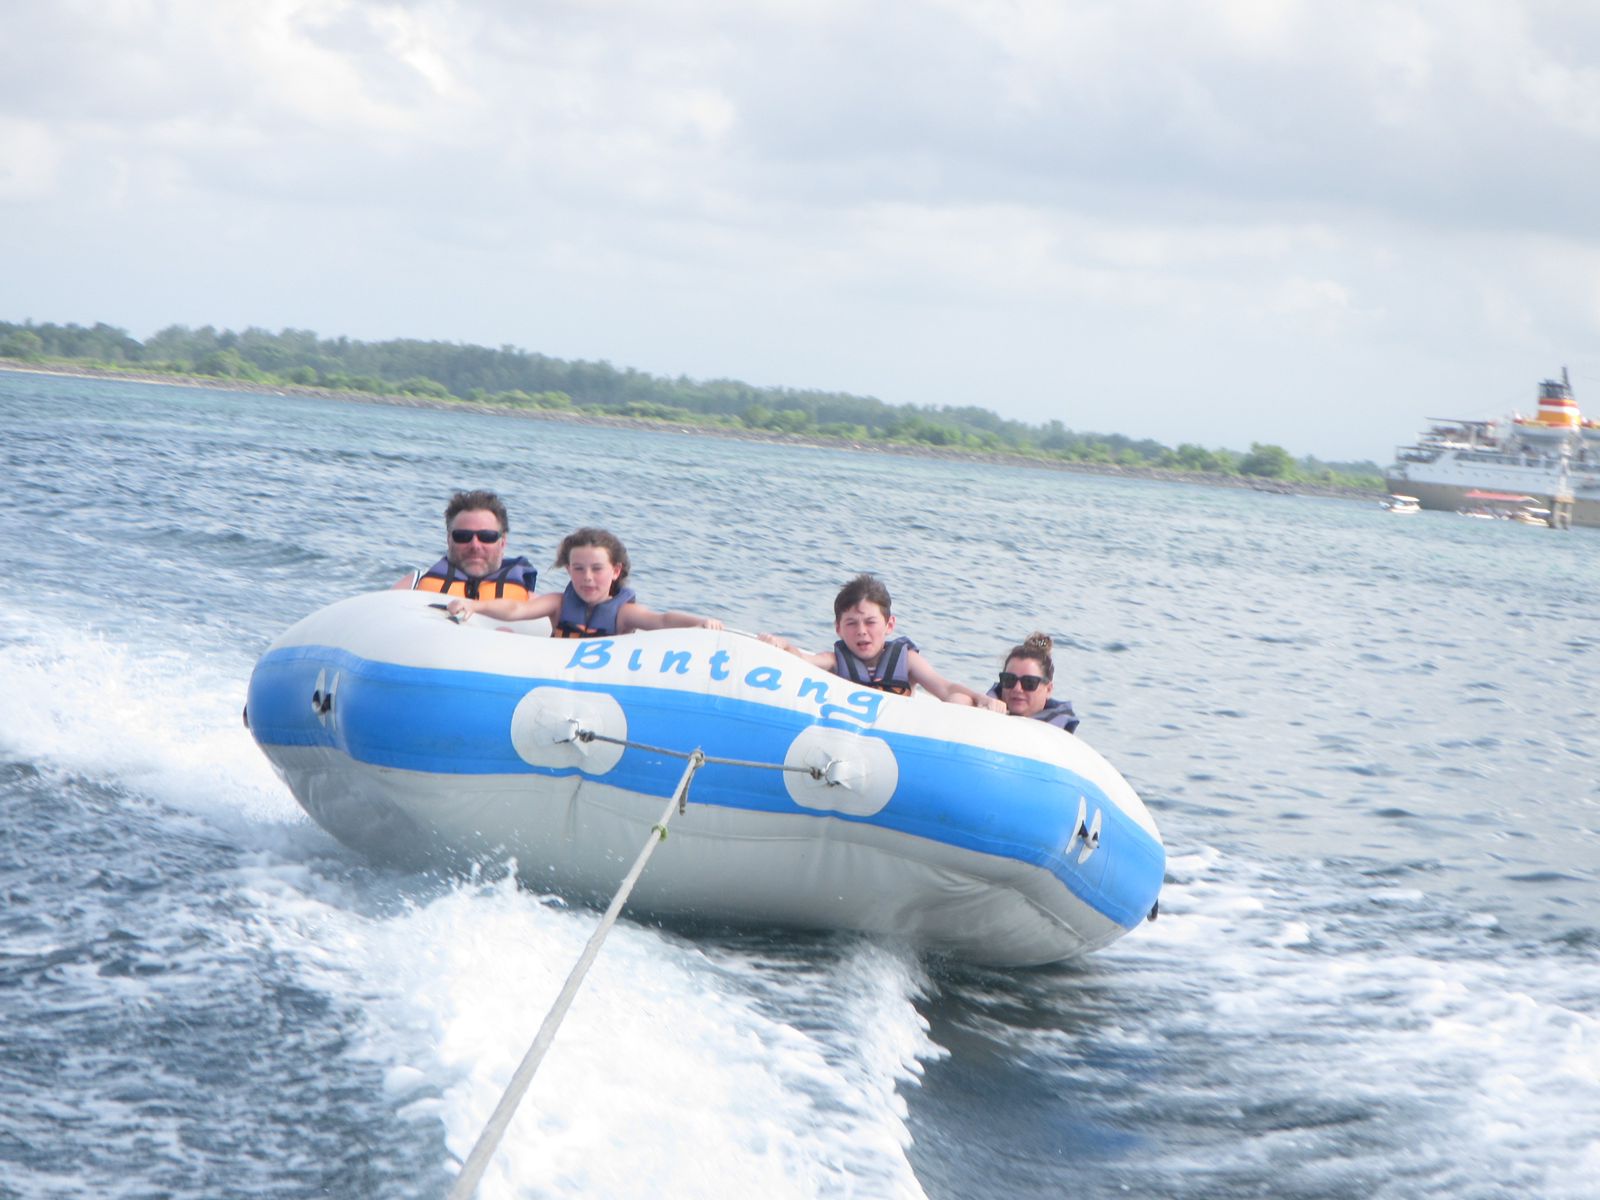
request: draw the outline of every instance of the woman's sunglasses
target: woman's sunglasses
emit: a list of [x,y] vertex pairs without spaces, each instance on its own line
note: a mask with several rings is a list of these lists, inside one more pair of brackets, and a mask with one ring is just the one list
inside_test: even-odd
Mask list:
[[1020,683],[1025,692],[1032,693],[1045,681],[1042,676],[1034,675],[1019,675],[1009,672],[1000,672],[999,677],[999,685],[1001,690],[1009,689]]
[[502,536],[502,532],[494,529],[482,529],[476,530],[464,529],[450,530],[450,538],[457,544],[468,544],[475,538],[479,541],[486,544],[492,544],[499,541]]

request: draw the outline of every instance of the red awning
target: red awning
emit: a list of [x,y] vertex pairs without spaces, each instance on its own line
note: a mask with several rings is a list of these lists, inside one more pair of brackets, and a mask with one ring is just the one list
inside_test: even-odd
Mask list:
[[1476,500],[1525,503],[1534,501],[1536,498],[1532,496],[1479,490],[1470,490],[1465,495],[1467,499]]

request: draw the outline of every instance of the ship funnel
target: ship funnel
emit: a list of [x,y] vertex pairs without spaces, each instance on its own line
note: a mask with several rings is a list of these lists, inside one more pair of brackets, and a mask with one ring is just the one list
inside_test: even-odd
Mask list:
[[1532,432],[1531,426],[1543,433],[1562,433],[1577,430],[1581,424],[1579,409],[1572,395],[1567,369],[1564,365],[1560,382],[1548,379],[1540,383],[1537,415],[1532,422],[1522,422],[1523,432]]

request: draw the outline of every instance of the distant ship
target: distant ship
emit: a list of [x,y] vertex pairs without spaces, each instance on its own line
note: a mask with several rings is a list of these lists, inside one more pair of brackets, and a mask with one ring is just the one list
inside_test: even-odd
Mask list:
[[1542,503],[1551,510],[1550,524],[1600,527],[1600,422],[1583,420],[1564,367],[1561,380],[1540,382],[1537,411],[1533,417],[1515,415],[1499,421],[1428,418],[1431,423],[1414,444],[1399,447],[1385,477],[1389,491],[1415,497],[1424,509],[1455,511],[1487,492]]

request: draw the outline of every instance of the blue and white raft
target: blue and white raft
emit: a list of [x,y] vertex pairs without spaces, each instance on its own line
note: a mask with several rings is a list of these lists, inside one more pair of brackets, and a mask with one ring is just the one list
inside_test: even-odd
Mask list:
[[1057,961],[1103,946],[1152,915],[1164,874],[1165,850],[1147,809],[1118,772],[1081,740],[1040,722],[866,690],[746,635],[693,628],[578,641],[512,635],[482,616],[458,626],[430,594],[390,590],[337,602],[293,626],[262,655],[250,682],[246,715],[253,735],[303,808],[337,839],[381,862],[420,868],[514,859],[520,879],[534,888],[585,898],[608,898],[680,780],[686,753],[700,748],[712,760],[695,773],[686,809],[637,886],[631,907],[657,916],[864,931],[980,963],[1015,966]]

